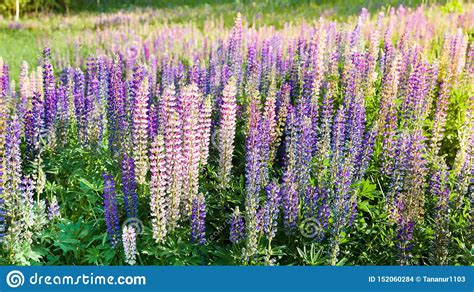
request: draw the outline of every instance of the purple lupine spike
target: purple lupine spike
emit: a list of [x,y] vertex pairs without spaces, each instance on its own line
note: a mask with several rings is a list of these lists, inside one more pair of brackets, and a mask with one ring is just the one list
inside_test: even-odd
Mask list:
[[[262,94],[266,96],[271,77],[269,76],[273,75],[272,69],[271,58],[272,60],[270,42],[269,40],[265,40],[262,46],[261,57],[260,72],[253,78],[259,78],[260,80],[260,85],[259,89]],[[257,83],[258,79],[253,82]]]
[[[415,224],[413,221],[408,221],[403,217],[399,217],[397,221],[397,236],[398,242],[397,246],[399,250],[400,254],[400,264],[404,265],[408,264],[410,260],[410,252],[413,248],[413,243],[412,243]],[[398,210],[402,211],[404,210],[403,201],[398,201],[397,208]]]
[[[342,105],[337,111],[332,129],[332,142],[331,144],[333,156],[333,160],[337,162],[341,161],[346,149],[345,144],[346,139],[345,136],[345,109]],[[332,165],[335,166],[337,165]]]
[[188,75],[188,83],[190,83],[199,84],[200,72],[200,68],[198,64],[195,64],[189,68]]
[[98,94],[96,102],[97,106],[96,115],[99,131],[99,136],[98,142],[104,141],[104,134],[107,127],[107,106],[109,75],[110,74],[109,67],[107,60],[104,56],[98,58],[97,64],[98,86]]
[[18,235],[17,236],[15,228],[20,220],[20,215],[22,178],[22,163],[20,147],[21,124],[20,123],[17,116],[14,114],[9,117],[6,130],[5,137],[5,150],[3,160],[5,164],[5,171],[3,177],[5,179],[2,197],[6,206],[5,213],[6,211],[5,217],[8,217],[8,238],[10,247],[14,245]]
[[313,148],[316,143],[315,138],[315,133],[312,122],[311,118],[307,116],[303,116],[298,118],[299,126],[300,134],[299,132],[298,151],[298,162],[299,174],[298,176],[300,193],[304,191],[309,183],[311,167]]
[[0,90],[1,88],[0,94],[2,97],[6,97],[11,95],[10,88],[10,83],[9,66],[1,60],[3,62],[0,62],[0,71],[2,71],[0,77]]
[[206,211],[205,198],[203,194],[199,194],[194,197],[192,204],[191,221],[191,238],[192,242],[197,243],[202,245],[206,243],[205,232],[205,225]]
[[[257,234],[261,234],[263,232],[264,224],[264,209],[259,207],[255,214],[255,230]],[[257,243],[258,245],[258,242]]]
[[246,66],[246,83],[252,82],[256,82],[256,80],[260,80],[259,61],[258,57],[257,56],[257,45],[256,43],[252,43],[248,45],[247,59]]
[[449,188],[448,173],[446,164],[442,161],[440,166],[433,174],[430,179],[430,189],[435,201],[435,225],[434,253],[433,262],[441,266],[447,264],[448,256],[448,247],[451,235],[449,226],[450,200],[450,195],[451,193]]
[[283,219],[286,233],[291,233],[296,227],[297,215],[299,211],[298,180],[298,175],[299,169],[297,169],[298,133],[298,126],[299,122],[294,107],[290,106],[289,109],[286,133],[286,138],[285,145],[286,143],[285,170],[283,174],[282,186]]
[[122,160],[122,189],[124,197],[125,209],[127,218],[138,218],[138,201],[137,197],[136,188],[135,167],[133,158],[124,153]]
[[[0,197],[0,243],[2,243],[4,239],[6,230],[6,215],[7,215],[5,211],[5,201],[4,199]],[[0,195],[1,196],[3,196],[3,190],[1,190]]]
[[200,69],[199,83],[199,88],[205,97],[206,96],[209,94],[210,94],[209,84],[210,84],[208,76],[208,72],[206,69],[206,67],[204,67]]
[[290,94],[290,95],[292,99],[296,99],[297,96],[299,96],[300,90],[300,62],[298,58],[298,55],[295,55],[294,59],[289,61],[291,62],[289,75],[290,73],[289,85],[291,89]]
[[180,61],[177,66],[174,67],[174,84],[176,85],[178,92],[186,83],[186,69],[183,63]]
[[306,194],[304,196],[304,207],[303,212],[305,220],[310,220],[310,221],[314,227],[314,234],[311,234],[313,239],[322,240],[324,236],[324,232],[328,225],[330,215],[330,211],[329,206],[327,200],[327,190],[316,187],[308,186],[306,190],[305,189]]
[[261,128],[261,118],[260,107],[256,97],[253,97],[250,107],[248,131],[246,142],[246,190],[248,198],[254,200],[250,203],[254,208],[258,205],[258,201],[254,201],[259,197],[257,195],[261,188],[261,180],[262,168],[268,167],[261,164],[263,159],[261,150],[263,145]]
[[4,198],[9,206],[13,206],[17,203],[21,180],[22,164],[20,146],[21,125],[16,115],[12,115],[8,122],[6,131],[4,160],[5,166],[5,189],[4,187],[5,194]]
[[270,242],[275,236],[277,231],[279,211],[281,202],[280,186],[276,182],[272,182],[265,188],[266,194],[266,200],[264,210],[263,230]]
[[48,218],[49,220],[53,220],[60,217],[60,209],[59,204],[57,200],[56,196],[53,196],[50,201],[49,203],[48,210]]
[[99,89],[101,90],[103,96],[105,90],[104,85],[99,86],[99,61],[95,58],[88,58],[87,62],[86,81],[86,94],[84,102],[84,109],[83,113],[85,117],[86,126],[84,134],[85,142],[91,144],[99,144],[102,140],[102,133],[103,127],[102,112]]
[[406,97],[403,103],[402,111],[406,120],[414,122],[421,117],[421,112],[419,112],[420,105],[423,103],[425,96],[423,92],[423,83],[425,79],[425,74],[426,70],[421,60],[417,60],[412,71],[409,77],[407,83],[406,93]]
[[75,80],[74,79],[74,75],[75,73],[73,68],[69,67],[68,68],[64,70],[63,74],[64,80],[62,80],[62,84],[66,87],[65,88],[67,107],[67,121],[68,123],[72,123],[77,122],[75,119],[74,95],[74,84]]
[[229,238],[232,244],[237,244],[243,240],[245,235],[245,228],[244,219],[239,210],[239,207],[236,207],[233,212],[230,221],[230,236]]
[[103,174],[104,182],[104,208],[105,220],[107,228],[107,232],[112,246],[116,247],[120,239],[120,233],[119,216],[118,211],[116,194],[115,187],[115,182],[113,176],[105,173]]
[[150,91],[154,96],[158,96],[160,95],[156,93],[159,92],[159,88],[157,88],[157,82],[158,62],[158,57],[157,59],[156,55],[152,54],[150,57],[150,64],[149,75],[151,80],[150,81],[151,88]]
[[251,95],[252,101],[251,99],[248,127],[249,128],[246,140],[246,163],[245,168],[246,188],[245,211],[247,239],[246,254],[247,258],[252,258],[257,254],[258,230],[259,232],[257,216],[258,214],[257,209],[259,205],[259,194],[262,187],[262,170],[267,168],[269,165],[262,165],[263,156],[262,155],[262,131],[260,107],[257,93],[253,92]]
[[29,79],[28,72],[28,63],[24,61],[22,64],[20,72],[19,83],[20,90],[19,92],[19,96],[18,113],[20,120],[23,120],[24,117],[28,108],[28,100],[30,97]]
[[397,165],[391,179],[392,180],[389,195],[387,193],[388,205],[392,207],[391,213],[391,217],[397,225],[399,237],[400,264],[405,265],[410,263],[412,243],[413,230],[417,226],[414,224],[423,218],[424,210],[424,196],[425,180],[427,173],[426,161],[425,157],[426,153],[425,138],[421,129],[415,129],[413,130],[406,130],[401,133]]
[[41,98],[41,94],[38,92],[34,92],[32,99],[32,106],[30,110],[26,113],[25,118],[25,135],[29,157],[35,157],[40,146],[39,144],[40,142],[41,129],[43,128],[43,118],[42,120],[43,113],[43,106]]
[[45,129],[49,132],[53,131],[54,123],[56,114],[57,106],[57,97],[55,81],[53,67],[50,60],[51,56],[50,49],[46,47],[43,51],[43,78],[44,100],[44,125]]
[[[3,242],[6,230],[6,215],[7,217],[6,203],[4,198],[5,196],[5,188],[4,190],[5,183],[4,178],[6,162],[4,161],[6,138],[4,134],[0,134],[0,243]],[[5,133],[7,125],[7,114],[6,101],[3,90],[2,85],[3,78],[2,61],[0,57],[0,133]]]
[[66,137],[65,139],[67,129],[68,119],[68,102],[66,88],[65,86],[61,84],[57,89],[57,96],[58,100],[57,111],[57,129],[59,137],[58,136],[60,144],[65,143]]
[[82,139],[85,135],[87,120],[86,122],[85,105],[85,99],[84,92],[85,81],[83,72],[79,68],[74,71],[74,104],[78,131],[79,139],[83,140]]
[[301,96],[304,101],[305,105],[310,105],[310,102],[313,97],[313,88],[315,76],[315,72],[313,68],[306,68],[303,73],[303,80]]
[[356,162],[355,181],[358,181],[362,179],[367,169],[373,153],[375,142],[378,132],[378,128],[375,124],[371,129],[369,129],[365,132],[362,144],[360,151],[357,155]]
[[[229,68],[231,73],[230,73],[229,77],[234,76],[236,83],[237,92],[239,92],[242,76],[242,29],[243,31],[242,24],[242,17],[240,13],[238,13],[235,19],[234,27],[232,32],[232,36],[230,37],[228,47],[228,51],[227,64]],[[227,79],[224,80],[227,82]]]
[[113,59],[110,69],[110,73],[108,87],[108,98],[107,102],[109,135],[109,147],[111,147],[112,153],[119,153],[122,151],[128,151],[126,144],[128,127],[126,108],[127,103],[126,98],[125,84],[122,79],[122,69],[120,56],[116,54]]

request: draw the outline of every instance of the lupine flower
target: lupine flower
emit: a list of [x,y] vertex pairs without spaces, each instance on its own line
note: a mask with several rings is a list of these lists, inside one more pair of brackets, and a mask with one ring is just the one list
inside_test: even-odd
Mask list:
[[19,190],[20,190],[22,174],[22,164],[20,148],[20,144],[21,126],[17,116],[13,115],[8,122],[6,131],[5,148],[5,154],[4,158],[5,164],[5,173],[4,175],[5,179],[4,190],[5,196],[4,196],[7,206],[11,210],[11,214],[15,214],[14,209],[17,208],[20,194]]
[[468,194],[469,190],[469,186],[471,183],[471,173],[474,168],[474,95],[467,100],[467,107],[464,124],[459,133],[459,142],[460,148],[456,156],[453,169],[453,175],[457,178],[455,188],[458,194],[454,201],[454,209],[458,211],[461,206],[463,196]]
[[183,130],[183,160],[182,164],[183,168],[183,194],[184,196],[182,202],[185,212],[190,214],[191,210],[191,205],[198,193],[199,170],[200,156],[200,148],[202,144],[199,129],[199,103],[201,98],[196,84],[192,84],[184,87],[181,91],[181,105],[183,109],[181,114]]
[[134,104],[133,109],[133,128],[132,132],[133,142],[133,156],[135,164],[135,171],[137,183],[141,185],[145,184],[146,177],[148,169],[148,120],[148,109],[149,87],[148,79],[144,67],[138,67],[134,73],[134,81],[133,86],[134,90],[133,99]]
[[100,132],[99,117],[100,111],[98,103],[98,85],[97,62],[96,58],[91,57],[87,59],[87,65],[85,77],[86,88],[86,92],[83,105],[82,112],[84,125],[82,134],[83,138],[82,142],[90,145],[97,144],[99,141]]
[[115,189],[115,182],[112,176],[105,173],[103,174],[104,182],[104,208],[105,220],[107,228],[107,232],[112,246],[115,247],[120,239],[120,232],[119,217],[117,205],[117,201]]
[[232,74],[229,76],[233,76],[235,79],[237,91],[240,87],[242,76],[241,68],[242,60],[242,17],[240,13],[238,13],[235,19],[234,27],[232,33],[232,35],[229,41],[228,50],[228,65],[231,70]]
[[28,108],[28,104],[29,100],[27,100],[31,97],[30,90],[30,85],[28,71],[28,63],[24,61],[22,64],[20,72],[19,82],[20,92],[19,97],[20,101],[18,105],[19,106],[18,110],[18,114],[20,118],[22,121],[24,117]]
[[166,168],[166,155],[163,135],[158,134],[155,138],[151,145],[150,154],[150,169],[151,173],[150,188],[150,206],[152,218],[153,238],[158,242],[164,239],[167,233],[167,224],[169,208],[169,202],[166,191],[168,179]]
[[205,234],[205,227],[206,209],[205,198],[203,194],[198,194],[193,200],[192,204],[191,221],[191,241],[202,245],[206,243]]
[[120,56],[115,55],[110,68],[110,79],[108,85],[108,90],[107,111],[109,134],[109,146],[113,153],[118,153],[122,150],[128,149],[122,144],[126,142],[126,132],[128,129],[126,118],[126,96],[124,88],[124,83],[122,80],[122,70],[120,60],[121,62]]
[[180,218],[180,203],[183,189],[182,188],[183,181],[182,150],[182,127],[181,120],[178,113],[174,87],[170,86],[165,89],[162,99],[162,115],[161,119],[163,127],[166,159],[166,178],[168,179],[169,205],[169,219],[170,227],[174,228]]
[[286,151],[285,160],[286,168],[283,174],[282,189],[283,219],[286,232],[291,233],[296,227],[297,215],[299,211],[298,176],[299,169],[297,169],[298,133],[298,121],[294,107],[290,107],[288,117],[285,146],[286,146]]
[[77,123],[79,140],[85,141],[87,121],[85,109],[85,105],[84,86],[85,82],[83,73],[80,69],[76,69],[74,75],[74,105]]
[[329,166],[327,162],[329,161],[331,154],[331,140],[333,108],[333,103],[332,92],[329,88],[323,98],[321,110],[319,120],[322,121],[317,134],[318,136],[315,157],[318,165],[320,166],[320,170],[318,173],[318,181],[322,184],[323,176],[327,173]]
[[42,120],[43,112],[43,105],[40,93],[34,92],[32,99],[32,108],[26,113],[25,118],[25,136],[27,144],[27,148],[31,157],[35,157],[40,147],[40,141],[41,131],[43,127],[43,118]]
[[244,238],[245,234],[245,228],[244,219],[240,212],[239,207],[236,207],[233,212],[230,221],[230,241],[235,244],[239,243]]
[[265,188],[266,194],[266,201],[264,207],[264,219],[263,230],[267,237],[270,241],[274,238],[277,230],[278,220],[279,211],[281,202],[280,187],[276,182],[272,182]]
[[223,92],[221,108],[221,118],[219,124],[219,148],[220,152],[219,167],[219,176],[223,187],[227,186],[230,180],[230,174],[232,166],[232,160],[234,148],[234,143],[236,127],[236,83],[235,79],[230,79]]
[[432,135],[431,144],[432,151],[434,155],[437,155],[441,146],[441,141],[443,137],[446,120],[448,105],[448,101],[450,92],[450,88],[449,84],[445,81],[440,86],[440,92],[437,99],[436,106],[436,110],[434,116],[433,130]]
[[122,239],[125,255],[125,262],[130,265],[135,265],[136,263],[136,258],[138,254],[138,252],[136,246],[136,232],[135,227],[125,225],[123,228],[122,235]]
[[103,142],[104,138],[104,130],[108,128],[107,121],[108,123],[107,116],[107,103],[108,85],[109,73],[110,73],[106,59],[103,56],[98,58],[97,66],[98,74],[98,89],[97,94],[98,92],[97,101],[97,121],[99,129],[99,138],[98,142]]
[[273,160],[276,154],[277,149],[280,145],[283,138],[286,126],[286,122],[288,114],[288,110],[290,103],[290,95],[291,89],[288,84],[284,84],[281,89],[278,96],[277,101],[277,124],[275,130],[275,139],[272,146],[270,150],[270,160]]
[[138,218],[138,202],[136,190],[136,186],[135,167],[134,160],[125,153],[122,159],[122,189],[124,196],[125,209],[127,218]]
[[246,183],[246,194],[245,207],[247,234],[247,241],[246,256],[250,258],[256,255],[257,251],[258,229],[257,218],[257,211],[259,203],[259,193],[262,187],[262,174],[269,165],[262,165],[263,160],[262,145],[263,147],[262,135],[261,114],[258,99],[257,101],[258,96],[255,92],[251,94],[252,101],[251,99],[249,118],[249,128],[246,143],[246,167],[245,171]]
[[[6,213],[4,207],[5,207],[5,203],[4,199],[0,197],[0,245],[3,241],[5,236],[6,228],[6,222],[5,218],[7,214]],[[3,190],[2,192],[0,195],[4,196],[3,195]]]
[[209,94],[202,102],[200,109],[199,120],[199,126],[201,139],[200,152],[200,165],[207,165],[207,161],[209,156],[209,146],[211,135],[211,129],[212,123],[211,119],[212,109],[212,100]]
[[15,228],[21,229],[22,233],[18,234],[18,239],[22,242],[27,243],[31,245],[33,242],[33,230],[37,222],[35,222],[33,206],[34,201],[33,198],[33,192],[34,188],[32,178],[23,177],[21,187],[21,195],[18,208],[18,219],[15,223]]
[[[6,228],[6,224],[7,208],[6,203],[4,197],[6,199],[4,185],[5,187],[4,173],[5,175],[5,163],[6,163],[4,159],[6,138],[4,134],[0,134],[0,243],[2,243],[5,236]],[[0,79],[0,133],[5,133],[7,126],[6,105],[5,98],[2,87],[1,83],[2,83]],[[3,63],[0,57],[0,73],[4,73],[2,71]],[[0,74],[0,78],[4,79],[3,78],[3,74]]]
[[56,113],[57,107],[57,96],[56,91],[55,80],[53,70],[50,59],[51,57],[50,49],[46,47],[43,52],[43,77],[44,99],[44,126],[48,133],[52,135]]
[[439,168],[433,174],[430,179],[430,189],[435,201],[434,215],[435,221],[435,238],[433,246],[434,250],[434,263],[438,265],[443,265],[447,264],[448,252],[448,245],[450,241],[449,218],[450,206],[449,208],[450,191],[448,183],[448,174],[445,163],[441,162]]
[[423,192],[425,187],[424,183],[427,172],[425,154],[424,137],[419,128],[411,131],[405,130],[399,138],[397,164],[392,175],[391,180],[390,191],[387,196],[391,219],[397,224],[397,231],[399,236],[399,240],[398,244],[400,253],[400,264],[405,265],[410,264],[413,234],[415,223],[422,219],[424,212],[424,201]]
[[48,207],[48,218],[49,220],[53,220],[58,217],[60,217],[60,210],[58,202],[56,196],[52,196],[51,200]]
[[57,89],[56,93],[57,93],[58,104],[57,109],[57,124],[56,128],[58,137],[58,141],[62,146],[67,140],[66,136],[67,132],[68,104],[66,88],[62,83]]
[[[262,121],[263,125],[261,125],[262,129],[263,129],[262,134],[262,162],[264,166],[271,163],[272,156],[271,152],[276,146],[277,131],[276,108],[276,85],[274,79],[270,85],[268,95],[265,101],[264,110]],[[265,170],[268,168],[263,167],[264,170],[262,179],[264,183],[268,181],[268,174]]]

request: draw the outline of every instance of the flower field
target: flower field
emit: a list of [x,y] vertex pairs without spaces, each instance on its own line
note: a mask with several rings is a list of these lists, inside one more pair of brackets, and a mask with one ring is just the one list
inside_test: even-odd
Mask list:
[[[239,13],[233,14],[233,25],[227,26],[222,19],[206,20],[200,25],[190,22],[151,22],[161,14],[155,10],[123,11],[87,17],[90,27],[81,32],[56,34],[57,38],[39,40],[44,49],[25,62],[1,57],[15,52],[0,52],[0,264],[29,265],[472,265],[474,257],[472,206],[474,198],[474,4],[464,4],[452,11],[436,5],[407,8],[402,6],[373,12],[363,9],[358,15],[335,20],[325,16],[276,25],[256,24]],[[74,17],[64,17],[65,26],[78,20]]]

